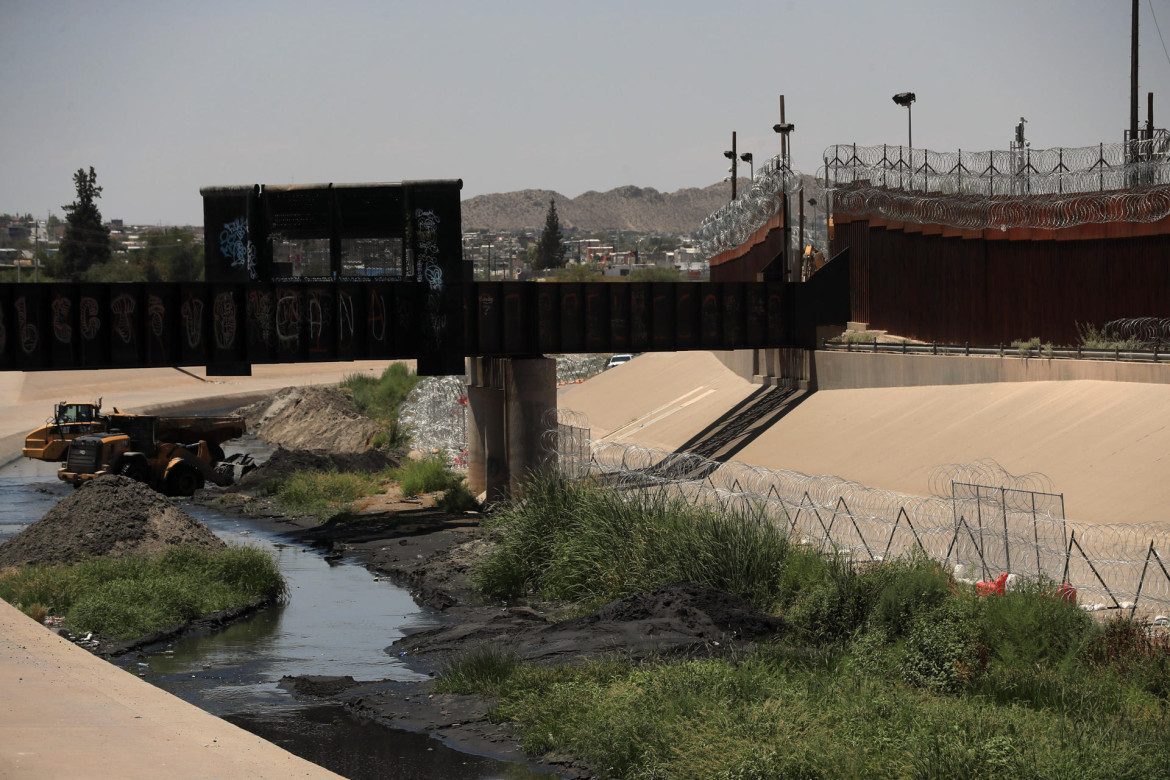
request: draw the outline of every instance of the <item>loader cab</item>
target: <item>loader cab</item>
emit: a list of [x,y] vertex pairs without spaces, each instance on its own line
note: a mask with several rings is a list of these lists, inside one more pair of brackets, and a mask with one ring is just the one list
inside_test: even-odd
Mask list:
[[112,414],[107,417],[107,432],[112,433],[118,432],[129,436],[129,451],[144,453],[149,458],[153,458],[157,452],[157,440],[158,418],[154,416],[140,415],[128,415]]

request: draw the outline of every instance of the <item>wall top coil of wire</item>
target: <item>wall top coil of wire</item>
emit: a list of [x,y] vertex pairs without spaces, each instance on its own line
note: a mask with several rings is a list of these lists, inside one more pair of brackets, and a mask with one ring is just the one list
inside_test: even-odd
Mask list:
[[761,166],[750,186],[733,201],[704,219],[695,235],[703,258],[708,260],[722,252],[735,248],[745,243],[751,235],[780,213],[783,194],[797,194],[802,184],[801,172],[789,168],[778,155]]
[[941,152],[899,146],[863,146],[840,144],[826,148],[824,158],[827,184],[833,191],[836,211],[861,216],[871,215],[897,221],[937,224],[968,230],[1025,228],[1056,229],[1115,221],[1148,223],[1170,216],[1170,135],[1160,134],[1148,140],[1075,148],[1032,149],[1026,146],[1005,151]]

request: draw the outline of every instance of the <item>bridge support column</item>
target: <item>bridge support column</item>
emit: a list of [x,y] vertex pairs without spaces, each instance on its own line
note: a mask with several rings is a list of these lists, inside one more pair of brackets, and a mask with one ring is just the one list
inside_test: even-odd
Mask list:
[[556,360],[551,358],[506,359],[505,383],[508,460],[511,493],[519,496],[523,484],[532,472],[538,471],[550,463],[553,457],[544,447],[544,435],[549,412],[557,409],[556,384]]
[[548,411],[556,408],[555,360],[541,357],[520,359],[500,358],[469,358],[467,362],[468,400],[467,430],[468,438],[468,487],[474,495],[485,494],[489,503],[519,492],[527,474],[548,464],[552,456],[544,450],[543,434]]
[[468,488],[473,495],[486,494],[486,501],[496,501],[506,496],[508,485],[507,450],[505,434],[505,394],[500,377],[499,361],[483,358],[469,358],[467,376],[468,415],[466,419],[468,443]]

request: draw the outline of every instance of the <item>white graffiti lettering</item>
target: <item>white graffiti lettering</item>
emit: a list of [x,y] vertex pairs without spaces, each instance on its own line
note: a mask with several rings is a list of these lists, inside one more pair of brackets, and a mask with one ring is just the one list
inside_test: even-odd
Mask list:
[[35,324],[29,322],[28,317],[26,297],[22,296],[15,300],[15,307],[17,318],[17,328],[22,350],[27,355],[33,354],[39,346],[39,331]]
[[213,325],[216,347],[220,349],[231,349],[235,344],[237,323],[236,322],[236,306],[232,293],[222,292],[215,297],[213,305]]
[[113,319],[113,329],[123,343],[128,345],[133,342],[133,317],[136,310],[136,302],[129,294],[122,294],[112,300],[110,306]]
[[68,297],[57,295],[51,305],[52,325],[54,336],[60,343],[67,344],[71,342],[72,330],[69,320],[69,316],[72,306],[72,302]]

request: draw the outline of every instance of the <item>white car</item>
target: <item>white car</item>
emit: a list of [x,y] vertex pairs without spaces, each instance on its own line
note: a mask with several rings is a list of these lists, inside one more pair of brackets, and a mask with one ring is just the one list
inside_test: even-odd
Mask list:
[[613,354],[605,366],[607,370],[616,366],[618,366],[631,360],[633,356],[630,354]]

